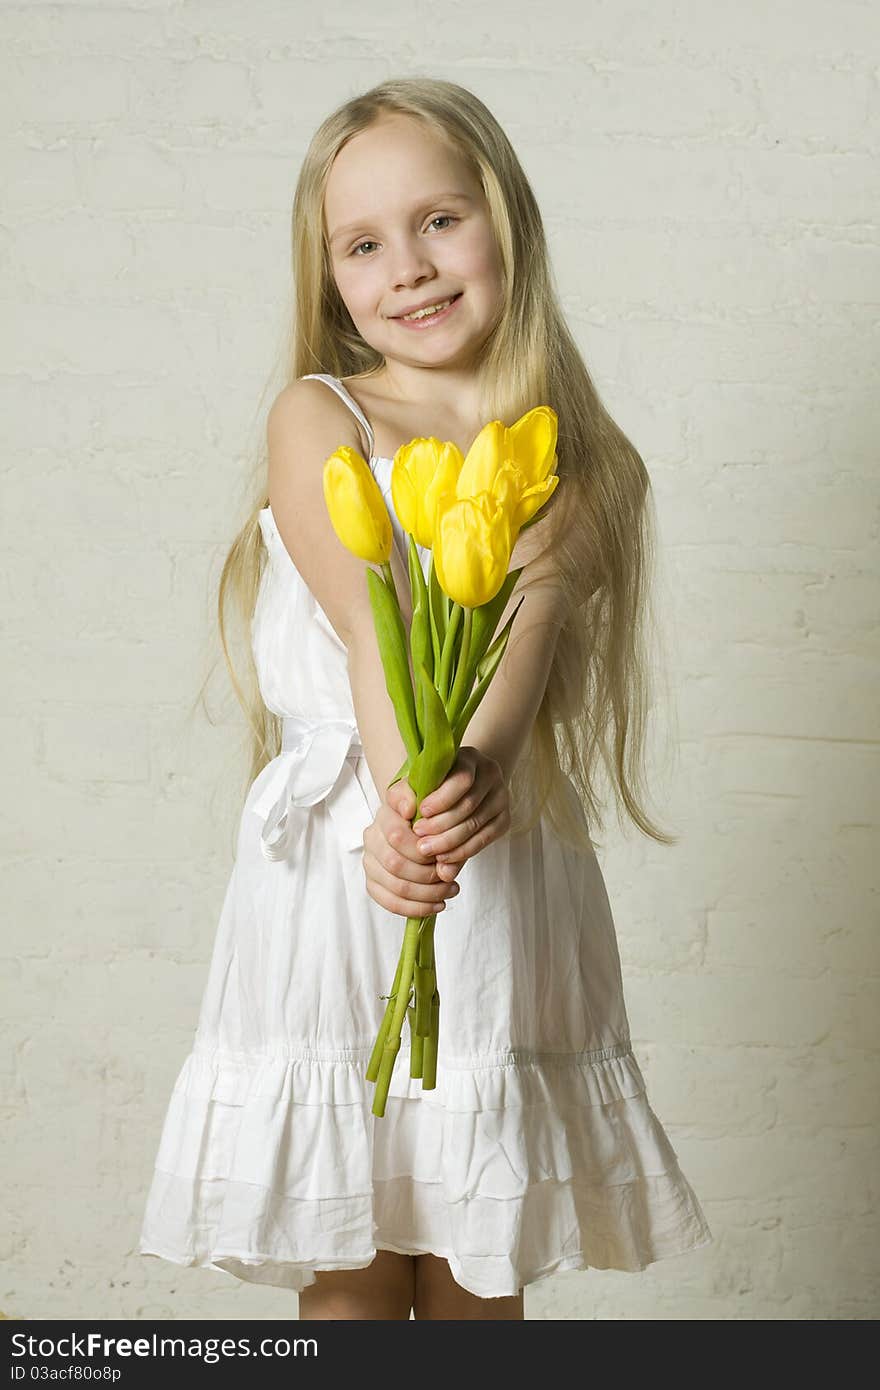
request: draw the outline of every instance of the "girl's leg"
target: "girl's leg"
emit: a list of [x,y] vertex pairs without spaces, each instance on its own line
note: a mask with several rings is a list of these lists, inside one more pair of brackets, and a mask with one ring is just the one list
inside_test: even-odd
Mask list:
[[414,1257],[380,1249],[369,1266],[361,1269],[316,1271],[316,1282],[299,1292],[299,1319],[409,1320],[413,1302],[415,1281]]
[[524,1299],[522,1288],[516,1295],[496,1298],[481,1298],[464,1289],[454,1280],[447,1260],[427,1253],[415,1256],[415,1286],[413,1308],[415,1320],[524,1320]]

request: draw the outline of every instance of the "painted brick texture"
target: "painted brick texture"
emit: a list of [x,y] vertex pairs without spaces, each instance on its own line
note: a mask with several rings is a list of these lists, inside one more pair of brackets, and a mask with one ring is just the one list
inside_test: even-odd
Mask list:
[[213,601],[220,564],[238,521],[246,461],[266,415],[259,399],[281,335],[288,291],[290,198],[307,139],[335,103],[387,76],[419,71],[469,85],[492,107],[513,140],[544,211],[562,303],[606,404],[643,454],[652,477],[659,527],[657,594],[670,688],[657,707],[673,758],[656,747],[655,814],[682,838],[671,850],[608,827],[600,856],[618,929],[633,1037],[652,1097],[713,1227],[713,1247],[645,1271],[565,1273],[526,1292],[529,1318],[816,1319],[877,1317],[878,985],[876,902],[878,746],[878,513],[877,504],[878,106],[876,9],[867,2],[548,4],[459,4],[308,7],[277,2],[60,1],[0,6],[2,225],[0,371],[4,809],[3,813],[5,1230],[0,1246],[3,1313],[23,1318],[295,1318],[294,1295],[138,1256],[137,1235],[164,1108],[193,1031],[227,877],[244,775],[240,718],[220,672],[213,684],[214,725],[189,710],[212,646]]

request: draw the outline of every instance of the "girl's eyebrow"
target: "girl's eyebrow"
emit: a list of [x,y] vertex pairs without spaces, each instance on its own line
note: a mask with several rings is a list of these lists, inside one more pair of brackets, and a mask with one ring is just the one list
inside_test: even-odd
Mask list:
[[[436,194],[416,205],[413,211],[418,211],[438,202],[456,200],[468,203],[473,201],[469,195],[456,191],[449,191]],[[342,238],[356,234],[361,229],[369,225],[370,218],[362,218],[354,222],[349,223],[337,229],[330,238],[330,243],[334,244]]]

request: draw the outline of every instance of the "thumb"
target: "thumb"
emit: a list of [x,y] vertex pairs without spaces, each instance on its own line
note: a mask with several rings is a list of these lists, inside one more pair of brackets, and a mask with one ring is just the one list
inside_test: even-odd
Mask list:
[[396,793],[395,804],[399,814],[410,820],[415,812],[416,806],[414,793],[406,779],[402,779],[392,790]]

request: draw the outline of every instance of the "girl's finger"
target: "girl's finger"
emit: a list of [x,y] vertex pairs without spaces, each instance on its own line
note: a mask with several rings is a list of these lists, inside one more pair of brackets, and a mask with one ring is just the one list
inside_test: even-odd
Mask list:
[[364,869],[368,876],[382,882],[384,886],[393,890],[398,889],[402,882],[417,888],[421,891],[437,887],[436,867],[432,859],[427,862],[414,862],[400,852],[397,846],[388,847],[387,843],[372,850],[365,850],[363,856]]
[[[435,904],[449,896],[451,884],[437,875],[433,864],[419,866],[415,871],[420,877],[415,881],[408,876],[390,871],[373,853],[365,852],[363,858],[365,876],[369,887],[382,890],[394,901],[400,903],[407,901],[410,905],[417,904],[417,911],[432,911]],[[403,915],[415,915],[411,910]],[[399,911],[399,907],[393,907],[393,911]]]
[[432,855],[441,857],[461,848],[466,842],[476,835],[483,824],[493,819],[509,805],[506,789],[496,787],[486,794],[473,810],[474,799],[472,795],[466,796],[452,812],[432,818],[432,823],[436,823],[437,829],[432,833],[418,836],[414,826],[414,833],[418,843],[420,855],[425,859]]
[[507,805],[492,819],[483,824],[471,837],[458,846],[444,852],[442,861],[438,861],[438,873],[444,866],[447,868],[462,864],[502,836],[509,827],[509,817]]
[[395,914],[405,917],[423,917],[441,911],[445,908],[447,898],[456,896],[459,886],[448,883],[434,884],[439,894],[432,899],[426,899],[409,895],[416,885],[404,884],[405,897],[387,887],[384,883],[368,878],[367,885],[369,894],[380,906]]
[[433,867],[433,856],[420,853],[419,842],[409,821],[389,809],[380,811],[374,824],[377,830],[376,843],[371,847],[377,855],[383,852],[385,845],[389,846],[410,864]]
[[[445,809],[415,822],[412,828],[414,833],[419,840],[430,837],[431,841],[436,841],[440,835],[458,826],[481,811],[485,812],[486,808],[484,804],[495,789],[494,785],[486,779],[478,778],[461,795],[457,800]],[[472,823],[470,833],[475,828]]]
[[444,811],[459,800],[473,784],[477,776],[476,769],[468,765],[456,766],[454,771],[448,773],[446,779],[419,804],[418,813],[420,817],[433,817],[440,811]]

